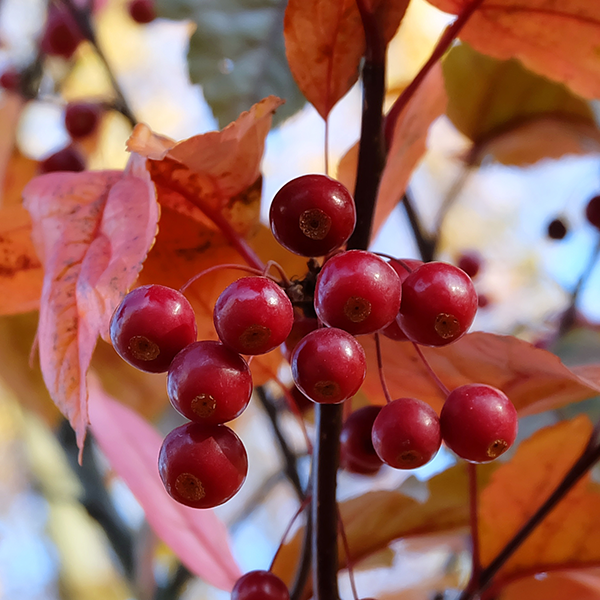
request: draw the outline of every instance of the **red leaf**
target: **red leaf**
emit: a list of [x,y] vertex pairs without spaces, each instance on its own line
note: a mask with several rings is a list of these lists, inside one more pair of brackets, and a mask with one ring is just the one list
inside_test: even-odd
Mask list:
[[212,510],[198,510],[179,504],[167,494],[158,474],[158,456],[162,441],[158,432],[135,412],[114,400],[104,392],[96,381],[90,381],[90,421],[93,434],[116,472],[126,483],[143,508],[149,523],[158,536],[173,550],[190,571],[216,587],[229,591],[241,574],[231,552],[226,528]]
[[[586,98],[600,98],[600,62],[598,58],[598,39],[600,35],[600,2],[582,0],[496,0],[492,2],[484,1],[472,16],[460,34],[461,39],[470,43],[476,50],[500,59],[518,58],[530,69],[547,77],[564,83]],[[458,14],[473,0],[429,0],[431,4],[446,12]]]
[[34,179],[24,190],[24,202],[33,220],[33,238],[44,267],[44,275],[38,331],[40,360],[43,377],[52,398],[76,431],[78,443],[82,448],[88,421],[86,375],[98,335],[108,338],[108,326],[111,315],[125,293],[135,280],[156,234],[158,211],[154,190],[140,158],[131,161],[126,172],[110,171],[75,173],[52,173]]

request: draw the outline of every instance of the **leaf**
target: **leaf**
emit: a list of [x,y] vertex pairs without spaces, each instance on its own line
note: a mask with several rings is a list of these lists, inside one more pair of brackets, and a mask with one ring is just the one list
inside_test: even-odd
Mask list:
[[28,213],[22,206],[13,205],[0,208],[0,314],[5,315],[27,312],[38,308],[42,288],[43,270],[31,238],[31,219]]
[[153,188],[145,170],[135,158],[125,172],[111,171],[76,173],[51,173],[34,179],[24,190],[25,205],[33,220],[33,238],[44,267],[44,280],[40,305],[38,336],[41,369],[47,387],[53,400],[75,429],[79,446],[83,444],[88,419],[86,375],[98,336],[107,337],[110,317],[123,296],[135,280],[156,233],[158,210]]
[[[285,13],[284,32],[287,58],[292,72],[303,94],[325,120],[333,107],[350,89],[358,79],[360,62],[365,50],[365,40],[363,24],[355,0],[290,0]],[[365,0],[366,8],[373,13],[385,43],[392,39],[409,3],[405,0],[384,1],[380,0]]]
[[[461,39],[470,44],[478,51],[502,60],[516,57],[530,70],[567,85],[577,93],[586,98],[600,98],[600,62],[598,58],[598,39],[600,35],[600,3],[580,0],[498,0],[492,3],[484,1],[467,22],[460,34]],[[435,6],[447,13],[458,14],[470,4],[470,0],[428,0]]]
[[[468,334],[455,343],[442,348],[423,348],[423,353],[435,372],[449,389],[473,382],[483,383],[497,387],[507,394],[515,406],[521,417],[556,408],[596,396],[600,391],[600,381],[580,377],[577,370],[570,370],[553,354],[515,337],[476,332]],[[408,396],[418,398],[430,404],[439,413],[445,398],[434,382],[410,343],[393,341],[381,336],[384,372],[392,397]],[[359,339],[367,351],[367,374],[362,390],[374,404],[385,404],[379,380],[374,342],[370,337],[364,336]]]
[[396,121],[391,145],[380,184],[374,220],[374,232],[378,230],[401,199],[413,172],[426,150],[427,135],[432,122],[444,113],[447,100],[440,67],[436,65],[428,74]]
[[[392,541],[403,538],[447,532],[468,526],[469,520],[469,507],[467,473],[465,465],[461,463],[433,477],[427,482],[418,482],[412,478],[408,480],[396,491],[373,491],[340,503],[340,512],[348,541],[351,556],[354,563],[388,546]],[[303,533],[301,528],[289,542],[282,547],[276,559],[273,572],[289,583],[294,575]],[[484,486],[496,466],[489,463],[480,469],[479,485]],[[346,566],[347,558],[339,540],[340,568]]]
[[579,581],[575,572],[550,572],[544,573],[540,576],[522,578],[510,583],[501,591],[500,600],[564,600],[570,598],[578,600],[600,600],[600,576],[597,569],[580,571],[584,574],[591,573],[587,577],[595,579],[596,586],[590,579],[589,585],[586,581]]
[[15,152],[14,148],[17,128],[21,113],[25,105],[25,101],[20,94],[5,92],[2,96],[2,102],[0,106],[0,180],[2,183],[2,195],[0,198],[0,206],[7,206],[12,203],[7,197],[7,181],[11,176],[11,159]]
[[159,0],[156,5],[159,15],[175,20],[188,19],[196,23],[196,30],[190,41],[188,60],[189,71],[192,82],[201,84],[203,94],[222,127],[232,121],[241,113],[270,93],[286,99],[286,104],[276,117],[279,122],[297,112],[305,102],[292,77],[286,62],[282,32],[285,3],[281,0],[206,0],[199,2],[192,0]]
[[13,147],[11,155],[6,166],[2,187],[1,207],[3,208],[15,205],[21,205],[22,201],[22,192],[26,184],[38,173],[39,167],[39,162],[23,155],[19,152],[17,148]]
[[[512,459],[498,468],[487,487],[481,492],[480,507],[480,535],[482,564],[488,565],[506,544],[557,486],[582,453],[592,433],[592,424],[586,416],[579,416],[572,420],[562,422],[539,431],[521,443]],[[600,560],[600,484],[591,481],[588,472],[568,493],[531,534],[500,571],[498,577],[513,577],[521,573],[541,572],[564,565],[568,567],[597,565]]]
[[137,414],[114,400],[100,388],[95,380],[90,385],[90,423],[93,434],[116,472],[126,483],[143,508],[149,523],[155,532],[178,556],[186,567],[211,585],[229,591],[241,574],[232,556],[229,543],[227,529],[212,510],[198,510],[179,504],[167,494],[158,474],[158,457],[162,441],[158,432]]
[[[586,101],[572,93],[565,85],[553,82],[526,69],[515,59],[501,61],[476,52],[466,43],[452,48],[443,62],[443,70],[448,99],[447,115],[458,129],[475,143],[471,153],[475,160],[481,160],[482,155],[493,153],[496,144],[501,151],[499,139],[514,137],[525,127],[524,132],[518,136],[516,142],[525,143],[525,148],[516,150],[528,155],[532,150],[529,146],[535,143],[538,157],[528,163],[547,156],[560,157],[572,147],[568,142],[577,135],[593,139],[597,148],[600,137],[590,105]],[[551,137],[561,123],[564,130],[568,130],[570,124],[574,130],[570,136]],[[579,152],[594,149],[594,144],[585,144],[585,138],[576,145]],[[532,134],[531,125],[537,124],[535,131],[543,140],[527,139]],[[548,125],[558,123],[546,135],[540,127],[542,123]],[[560,147],[561,142],[567,142],[565,148]],[[548,144],[544,153],[544,143]]]

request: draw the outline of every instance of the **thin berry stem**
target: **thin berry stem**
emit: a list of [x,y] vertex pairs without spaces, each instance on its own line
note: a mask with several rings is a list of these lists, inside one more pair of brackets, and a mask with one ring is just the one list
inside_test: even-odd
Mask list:
[[280,388],[287,402],[289,408],[296,418],[301,427],[307,448],[308,455],[313,453],[313,446],[307,431],[305,422],[301,412],[294,398],[282,381],[277,376],[275,373],[270,373],[273,379]]
[[546,500],[504,547],[490,564],[481,571],[476,585],[467,587],[460,596],[459,600],[473,600],[491,584],[496,574],[513,555],[532,532],[573,487],[591,468],[600,458],[600,444],[589,444],[580,457],[574,464],[562,480]]
[[469,484],[470,522],[470,530],[472,545],[472,568],[471,581],[477,581],[481,570],[480,551],[479,524],[478,490],[477,475],[477,465],[467,461],[468,480]]
[[329,175],[329,117],[324,118],[324,171],[326,175]]
[[484,0],[471,0],[462,10],[457,16],[454,22],[446,28],[429,58],[419,72],[407,87],[403,91],[394,103],[387,116],[385,122],[385,138],[388,148],[392,143],[393,135],[396,123],[400,115],[423,81],[429,72],[442,57],[472,15],[480,6]]
[[432,379],[434,380],[438,387],[443,393],[447,397],[450,393],[449,389],[447,388],[439,378],[425,357],[419,345],[413,342],[413,346],[416,352],[429,373]]
[[341,513],[338,507],[338,520],[340,532],[340,536],[342,540],[343,545],[346,556],[346,560],[349,578],[354,600],[358,600],[358,596],[354,574],[354,570],[352,564],[349,545],[342,518]]
[[382,355],[380,335],[376,332],[374,335],[376,350],[378,369],[380,381],[385,398],[388,404],[393,401],[389,391],[385,377],[383,366],[383,359]]
[[[269,276],[262,271],[253,267],[232,263],[228,263],[224,264],[220,264],[206,269],[195,275],[187,281],[184,285],[179,288],[181,294],[200,278],[213,272],[230,269],[239,270],[250,273],[254,275],[262,275]],[[270,277],[272,279],[276,282],[277,281]]]
[[[275,261],[269,260],[266,264],[262,274],[267,277],[278,283],[282,283],[286,288],[292,285],[292,283],[287,276],[282,266]],[[272,277],[267,274],[273,266],[278,272],[281,278],[281,282],[279,282]]]
[[311,496],[307,496],[307,497],[303,499],[300,505],[290,521],[287,526],[283,534],[279,545],[274,555],[268,570],[272,571],[273,567],[278,556],[286,540],[293,525],[297,519],[309,504],[311,500]]
[[404,208],[421,258],[425,262],[433,261],[435,253],[436,241],[426,233],[414,208],[412,198],[408,190],[404,194],[402,202]]

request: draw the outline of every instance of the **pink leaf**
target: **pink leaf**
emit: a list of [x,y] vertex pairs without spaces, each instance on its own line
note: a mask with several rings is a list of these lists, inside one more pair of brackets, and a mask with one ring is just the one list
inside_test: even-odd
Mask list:
[[76,173],[52,173],[33,179],[24,190],[24,204],[31,216],[33,224],[32,238],[44,266],[44,274],[38,331],[40,360],[43,377],[52,399],[69,420],[76,432],[79,448],[83,443],[88,420],[86,375],[98,336],[107,338],[110,317],[125,293],[135,280],[156,235],[158,216],[158,208],[153,187],[140,157],[135,157],[125,172],[107,171]]
[[177,555],[190,571],[216,587],[229,591],[241,574],[231,552],[226,528],[212,510],[198,510],[179,504],[167,494],[158,474],[158,457],[162,440],[157,431],[136,413],[113,399],[102,390],[97,382],[93,381],[90,386],[90,421],[93,434],[115,471],[126,483],[145,511],[147,520],[155,532]]

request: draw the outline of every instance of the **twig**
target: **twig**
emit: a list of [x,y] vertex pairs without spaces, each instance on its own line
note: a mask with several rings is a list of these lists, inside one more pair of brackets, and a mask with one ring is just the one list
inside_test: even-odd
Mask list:
[[426,234],[418,216],[413,206],[412,199],[407,189],[404,195],[402,201],[416,243],[423,262],[429,262],[433,260],[436,245],[436,241]]
[[413,342],[413,346],[420,359],[431,377],[435,382],[438,387],[446,397],[450,394],[449,390],[440,379],[435,372],[425,357],[419,345]]

